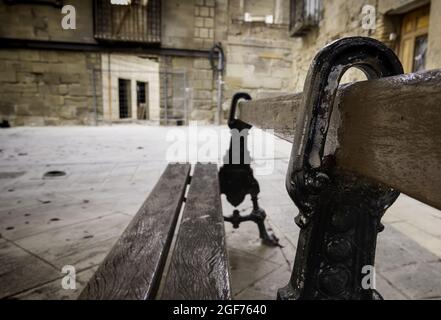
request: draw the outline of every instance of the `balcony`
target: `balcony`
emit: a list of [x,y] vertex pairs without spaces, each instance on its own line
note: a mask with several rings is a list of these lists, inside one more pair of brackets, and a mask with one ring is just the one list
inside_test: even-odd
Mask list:
[[95,0],[94,5],[95,38],[99,41],[114,42],[126,42],[148,44],[159,44],[161,41],[161,0],[136,0],[116,1],[123,4],[112,4],[112,0]]
[[318,27],[320,20],[320,0],[290,0],[290,32],[291,36],[295,37],[299,37],[303,36],[309,32],[312,28]]

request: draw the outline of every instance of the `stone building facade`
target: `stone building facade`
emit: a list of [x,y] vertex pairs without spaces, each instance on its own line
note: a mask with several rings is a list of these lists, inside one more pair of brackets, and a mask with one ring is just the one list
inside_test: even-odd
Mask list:
[[[310,62],[318,50],[328,43],[341,37],[359,35],[375,37],[395,49],[405,63],[407,71],[414,71],[415,67],[430,69],[441,67],[441,22],[437,17],[441,12],[441,1],[415,0],[233,0],[133,0],[130,6],[109,7],[110,0],[48,0],[46,4],[28,4],[12,0],[0,0],[0,120],[6,120],[12,125],[51,125],[104,123],[118,121],[149,120],[156,123],[179,124],[192,120],[214,123],[217,106],[218,75],[210,63],[210,50],[215,43],[221,43],[226,57],[226,67],[223,73],[223,111],[226,116],[231,96],[238,91],[248,91],[254,98],[302,90]],[[76,9],[76,29],[62,29],[61,21],[65,15],[60,10],[67,3]],[[362,26],[366,4],[375,9],[375,28],[366,29]],[[298,13],[315,16],[314,24],[300,27],[301,32],[294,30],[293,19],[298,19]],[[151,14],[146,19],[149,29],[140,31],[129,26],[147,11]],[[362,79],[358,72],[352,71],[345,76],[346,82]],[[300,8],[309,8],[310,12],[303,12]]]
[[[402,55],[401,49],[402,29],[403,21],[407,15],[422,9],[428,8],[427,26],[423,32],[427,36],[428,46],[426,53],[425,69],[441,68],[441,21],[438,17],[441,13],[441,1],[413,0],[331,0],[322,2],[318,26],[301,37],[296,37],[293,46],[295,57],[293,61],[293,69],[296,74],[293,86],[294,91],[302,91],[309,65],[318,50],[330,42],[343,37],[354,36],[366,36],[375,38],[385,43],[395,51],[402,61],[407,60]],[[364,29],[362,25],[363,19],[363,8],[366,4],[375,8],[376,20],[375,29]],[[345,77],[345,82],[360,80],[364,78],[359,71],[349,70]],[[407,72],[412,72],[411,68],[405,68]]]

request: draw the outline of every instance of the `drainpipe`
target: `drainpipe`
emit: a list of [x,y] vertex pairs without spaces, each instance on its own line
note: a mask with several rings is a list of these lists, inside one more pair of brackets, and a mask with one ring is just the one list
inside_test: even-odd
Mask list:
[[112,92],[111,73],[111,55],[112,54],[108,53],[108,89],[109,107],[109,124],[113,123],[112,122]]
[[[225,57],[221,42],[217,42],[212,48],[210,52],[210,61],[212,69],[217,71],[218,76],[217,103],[217,108],[215,117],[215,121],[216,125],[220,125],[222,120],[222,111],[223,89],[223,72],[225,68]],[[217,65],[215,62],[216,54],[217,56]]]
[[165,121],[164,125],[167,126],[168,124],[168,71],[165,71],[164,84],[164,123]]
[[98,126],[97,112],[97,108],[96,85],[95,73],[96,69],[94,68],[92,68],[92,77],[93,95],[93,100],[94,118],[94,122],[95,126]]

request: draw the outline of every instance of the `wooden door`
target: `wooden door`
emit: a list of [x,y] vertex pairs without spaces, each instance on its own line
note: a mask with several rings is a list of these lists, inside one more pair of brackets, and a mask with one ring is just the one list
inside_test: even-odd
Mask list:
[[409,13],[404,16],[402,21],[400,51],[399,55],[406,73],[413,72],[424,71],[426,66],[426,61],[428,41],[428,36],[430,13],[430,6],[425,6]]

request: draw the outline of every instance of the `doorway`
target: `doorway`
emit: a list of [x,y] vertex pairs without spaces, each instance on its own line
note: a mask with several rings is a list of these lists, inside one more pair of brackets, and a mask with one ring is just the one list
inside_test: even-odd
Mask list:
[[401,38],[399,55],[406,73],[422,71],[426,70],[426,62],[428,43],[428,34],[430,18],[430,5],[427,5],[404,15],[402,20],[401,31]]
[[149,118],[149,86],[148,82],[137,81],[136,85],[137,95],[137,119],[140,120],[148,120]]

